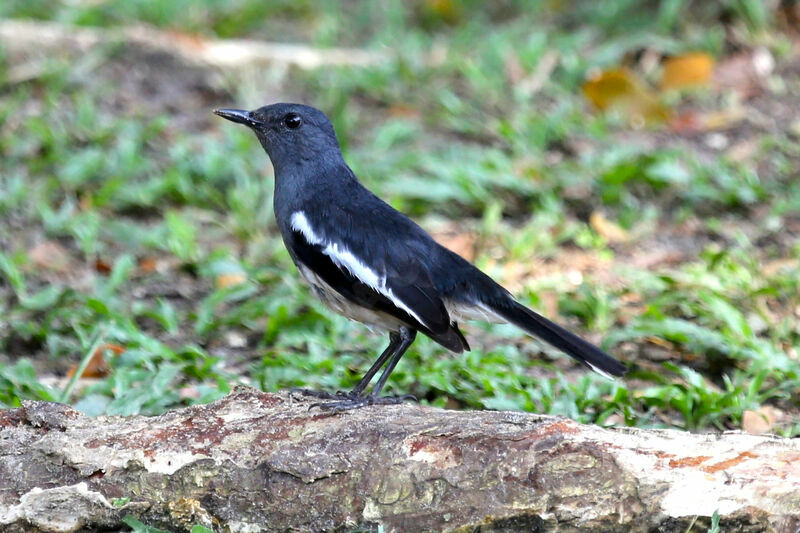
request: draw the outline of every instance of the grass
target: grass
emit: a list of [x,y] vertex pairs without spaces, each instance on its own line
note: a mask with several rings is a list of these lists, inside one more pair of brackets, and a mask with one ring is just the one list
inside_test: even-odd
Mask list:
[[[740,130],[756,146],[745,160],[705,147],[702,135],[680,141],[658,129],[631,133],[624,116],[592,112],[580,92],[588,71],[618,64],[647,48],[670,53],[701,49],[723,58],[730,53],[721,15],[747,45],[761,43],[775,23],[758,2],[732,1],[698,7],[689,2],[642,3],[625,0],[578,3],[574,10],[510,1],[484,13],[477,2],[390,3],[385,9],[340,7],[338,2],[240,2],[235,10],[216,2],[98,2],[11,2],[0,6],[0,16],[42,18],[91,26],[143,23],[216,37],[285,38],[327,46],[391,47],[391,59],[374,67],[290,71],[281,82],[292,99],[311,102],[330,113],[352,167],[368,186],[432,230],[451,219],[476,245],[476,263],[518,293],[523,301],[547,311],[628,361],[633,372],[614,383],[578,370],[553,350],[504,325],[467,325],[474,350],[456,359],[425,338],[416,342],[387,385],[438,406],[526,410],[563,415],[587,422],[706,431],[740,427],[743,411],[777,405],[790,419],[776,429],[788,436],[800,435],[800,375],[797,277],[800,273],[800,242],[788,227],[798,220],[797,145],[791,131]],[[33,80],[3,84],[0,96],[0,253],[0,404],[14,407],[24,399],[68,401],[89,414],[155,414],[177,406],[212,401],[242,382],[270,391],[295,386],[334,389],[352,387],[386,341],[324,309],[300,282],[275,228],[271,211],[272,189],[266,158],[251,133],[209,116],[213,106],[262,104],[269,72],[251,74],[258,83],[223,82],[206,101],[177,95],[178,105],[152,112],[147,94],[127,95],[143,105],[120,109],[117,83],[102,66],[128,60],[116,50],[103,50],[83,72],[70,61],[55,59]],[[66,378],[70,366],[87,365],[98,348],[105,352],[109,373],[91,381]],[[535,92],[523,90],[511,71],[518,67],[526,77],[549,55],[559,60]],[[589,220],[598,211],[632,237],[617,243]],[[702,90],[682,97],[713,109],[723,98]],[[679,259],[648,264],[646,256],[678,251]],[[0,81],[12,70],[14,58],[0,59]],[[785,43],[774,37],[769,46],[779,54]]]

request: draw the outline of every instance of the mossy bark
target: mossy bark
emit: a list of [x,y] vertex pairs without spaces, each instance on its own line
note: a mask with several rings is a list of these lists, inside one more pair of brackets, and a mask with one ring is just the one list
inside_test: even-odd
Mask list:
[[449,531],[468,532],[557,531],[686,531],[694,521],[694,531],[705,531],[715,510],[721,515],[721,531],[796,531],[800,524],[800,440],[738,434],[700,435],[674,431],[598,428],[563,419],[523,413],[450,411],[414,405],[372,407],[338,414],[323,412],[285,394],[266,394],[242,387],[216,403],[173,411],[157,417],[86,417],[64,405],[27,401],[23,407],[0,412],[0,525],[3,531],[79,531],[124,529],[122,519],[131,514],[147,524],[182,532],[198,524],[220,531],[373,531],[398,532]]

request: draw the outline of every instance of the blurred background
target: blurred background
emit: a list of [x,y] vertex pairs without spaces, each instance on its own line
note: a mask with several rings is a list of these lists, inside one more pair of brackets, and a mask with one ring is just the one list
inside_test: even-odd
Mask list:
[[303,286],[278,236],[272,213],[272,172],[253,134],[211,115],[213,107],[253,108],[280,100],[316,105],[332,117],[350,164],[366,185],[431,231],[439,241],[480,266],[531,305],[617,355],[633,370],[624,380],[607,381],[510,326],[475,323],[463,327],[474,350],[456,358],[425,338],[417,341],[392,375],[387,392],[412,393],[425,403],[452,408],[512,409],[559,414],[598,424],[800,434],[800,145],[800,10],[794,1],[724,0],[539,0],[290,1],[6,0],[0,3],[0,405],[17,406],[23,398],[65,401],[90,414],[149,414],[218,398],[240,383],[271,391],[287,387],[350,388],[382,349],[386,339],[325,310]]

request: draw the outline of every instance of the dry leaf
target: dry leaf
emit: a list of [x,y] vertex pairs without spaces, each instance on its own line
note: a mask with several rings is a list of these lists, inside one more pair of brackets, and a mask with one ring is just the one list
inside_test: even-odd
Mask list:
[[800,3],[789,0],[780,2],[778,14],[782,20],[783,24],[787,28],[796,32],[800,29]]
[[776,408],[771,406],[761,406],[757,411],[749,410],[744,411],[742,418],[742,429],[748,433],[753,434],[762,434],[770,432],[775,427],[777,422],[783,417],[783,412]]
[[185,400],[196,400],[201,397],[201,392],[197,386],[186,386],[178,389],[178,395],[180,399]]
[[158,257],[147,256],[140,259],[138,265],[141,273],[146,274],[157,272],[163,274],[169,271],[174,270],[180,267],[182,263],[179,259],[173,256],[169,257]]
[[455,227],[450,227],[431,234],[438,243],[459,255],[469,261],[474,261],[476,253],[476,245],[477,237],[473,232],[457,230]]
[[703,86],[708,84],[712,76],[714,65],[714,60],[708,53],[696,52],[668,58],[664,61],[663,70],[660,86],[662,90],[678,89],[696,86]]
[[69,256],[67,250],[57,242],[48,240],[39,243],[28,251],[28,256],[33,263],[38,267],[60,272],[66,272],[69,267]]
[[112,265],[106,261],[100,258],[96,258],[94,266],[96,271],[105,274],[109,274],[112,270]]
[[594,211],[590,216],[590,224],[595,231],[609,243],[617,243],[626,242],[631,239],[629,232],[617,224],[607,219],[603,213],[599,211]]
[[671,342],[656,336],[648,336],[644,339],[650,343],[668,350],[673,352],[675,349],[675,345]]
[[691,256],[685,249],[659,249],[650,249],[633,257],[632,265],[638,268],[651,270],[657,267],[671,266],[675,266],[686,261]]
[[81,211],[87,211],[92,209],[94,204],[93,205],[93,200],[92,196],[88,194],[85,194],[80,196],[78,203]]
[[628,117],[631,127],[640,128],[646,125],[665,122],[670,118],[671,110],[659,101],[658,96],[639,78],[631,70],[624,68],[616,68],[610,70],[602,71],[592,76],[584,83],[583,90],[585,95],[598,109],[619,111]]
[[181,47],[201,53],[207,48],[206,40],[200,35],[173,30],[169,30],[165,32],[167,38],[172,40],[176,46]]
[[157,270],[157,260],[152,257],[143,257],[139,262],[139,269],[144,273],[149,273],[153,272]]
[[454,24],[460,21],[463,15],[461,2],[454,0],[426,0],[424,7],[426,11],[441,20],[449,24]]
[[702,114],[705,130],[719,130],[729,128],[744,119],[746,115],[744,108],[734,108],[730,109]]
[[800,260],[793,258],[783,258],[781,259],[773,260],[767,263],[762,267],[761,271],[764,276],[771,276],[783,270],[792,270],[800,267]]
[[395,104],[390,106],[388,110],[389,115],[393,117],[409,118],[414,119],[419,118],[421,113],[420,113],[419,109],[413,107],[405,104]]
[[602,110],[605,110],[610,108],[619,101],[630,97],[642,89],[640,81],[628,69],[622,68],[596,72],[586,81],[583,87],[584,94],[595,106]]
[[733,126],[745,118],[745,112],[743,108],[733,108],[726,110],[703,113],[690,110],[673,117],[669,124],[670,129],[677,133],[686,134],[727,129]]
[[751,160],[756,155],[761,142],[761,140],[757,138],[750,138],[735,144],[727,150],[727,155],[730,160],[741,163]]
[[685,134],[691,134],[702,130],[702,121],[701,114],[693,110],[689,110],[674,116],[669,123],[669,129],[676,133]]
[[247,279],[245,273],[241,272],[230,272],[228,273],[223,273],[216,276],[215,282],[215,286],[219,289],[227,288],[244,283]]
[[[117,356],[125,351],[124,347],[120,345],[111,343],[105,343],[96,350],[90,359],[80,378],[100,378],[106,376],[110,371],[108,364],[103,356],[106,351],[111,351]],[[67,377],[72,377],[77,370],[79,364],[73,364],[67,372]]]
[[501,269],[502,272],[501,277],[504,281],[504,285],[510,289],[508,290],[515,290],[520,288],[524,279],[530,274],[530,270],[529,265],[515,260],[511,260],[504,263]]
[[602,424],[602,427],[608,427],[619,426],[623,427],[627,426],[626,420],[625,420],[624,416],[618,413],[614,413],[609,415]]
[[719,90],[732,90],[738,93],[741,99],[748,99],[763,92],[765,81],[774,68],[774,59],[769,51],[763,47],[731,56],[718,64],[713,73],[713,85]]
[[540,307],[544,312],[546,316],[555,319],[559,314],[559,296],[557,292],[552,290],[544,290],[537,293],[540,301]]

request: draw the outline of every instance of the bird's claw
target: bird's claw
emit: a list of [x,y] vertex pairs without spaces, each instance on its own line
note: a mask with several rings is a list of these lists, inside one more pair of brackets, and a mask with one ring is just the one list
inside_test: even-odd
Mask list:
[[417,398],[410,394],[395,396],[386,396],[360,395],[350,392],[325,393],[318,391],[308,391],[313,394],[302,394],[332,401],[314,403],[309,406],[309,410],[316,407],[322,410],[337,412],[350,410],[373,405],[397,405],[407,401],[418,402]]
[[321,391],[309,389],[297,388],[293,388],[289,390],[291,395],[300,394],[304,396],[327,400],[339,400],[353,397],[351,392],[344,391],[337,391],[333,393],[326,391]]

